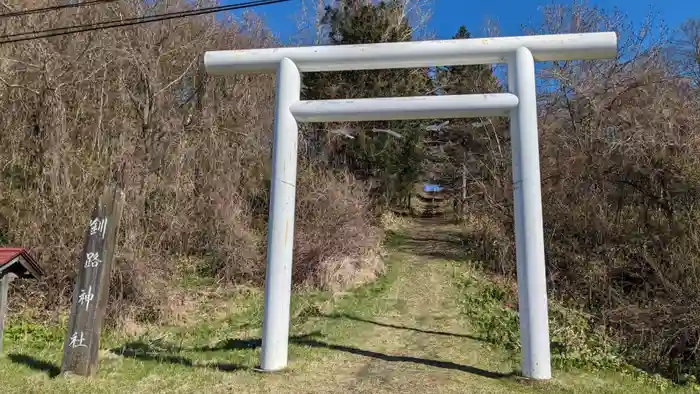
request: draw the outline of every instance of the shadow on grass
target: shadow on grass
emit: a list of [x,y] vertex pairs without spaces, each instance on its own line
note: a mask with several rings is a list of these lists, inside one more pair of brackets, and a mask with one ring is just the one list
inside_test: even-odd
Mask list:
[[[259,348],[262,344],[262,340],[258,338],[242,339],[237,338],[235,339],[229,339],[221,341],[214,345],[193,348],[192,350],[200,352],[214,351],[229,350],[253,350]],[[294,337],[290,337],[291,341]]]
[[[132,342],[117,348],[109,349],[114,354],[143,361],[154,361],[160,363],[166,363],[195,368],[206,368],[213,369],[225,372],[231,372],[250,368],[240,364],[219,362],[196,362],[189,358],[153,349],[151,346],[143,342]],[[168,350],[174,352],[180,352],[174,348]]]
[[15,363],[24,365],[34,370],[46,373],[49,377],[53,378],[57,377],[60,373],[60,367],[50,362],[42,360],[37,359],[31,356],[24,354],[20,354],[12,353],[7,356],[11,361]]
[[342,345],[331,344],[313,339],[308,338],[291,341],[296,344],[316,348],[324,348],[377,359],[388,362],[407,362],[435,367],[438,368],[455,370],[493,379],[500,379],[515,376],[515,372],[506,374],[502,373],[489,371],[475,367],[452,362],[428,359],[409,356],[396,356],[358,348]]
[[[343,345],[332,344],[315,339],[322,335],[318,332],[313,332],[309,334],[289,337],[289,342],[296,345],[314,348],[323,348],[381,360],[388,362],[407,362],[426,365],[438,368],[455,370],[495,379],[499,379],[514,376],[515,373],[506,374],[489,371],[474,367],[446,361],[435,360],[409,356],[396,356]],[[112,350],[113,353],[127,357],[148,361],[164,362],[192,367],[200,367],[211,368],[223,371],[234,371],[253,368],[238,364],[214,363],[194,363],[191,359],[176,355],[153,351],[149,345],[142,342],[134,342]],[[258,338],[242,339],[237,338],[220,341],[215,345],[190,348],[185,350],[197,352],[210,352],[230,350],[254,350],[262,346],[262,340]],[[430,334],[445,335],[460,335],[447,333],[423,331]],[[171,351],[180,352],[173,347],[168,347]],[[410,329],[398,326],[393,328]]]
[[415,219],[414,223],[418,230],[414,231],[390,231],[387,235],[387,245],[398,251],[432,259],[462,261],[469,260],[473,260],[474,256],[473,250],[470,249],[471,242],[460,231],[450,228],[454,221],[442,219],[431,219]]
[[434,335],[454,337],[471,339],[477,341],[483,341],[483,339],[475,336],[464,334],[455,333],[431,330],[428,330],[412,327],[403,326],[380,322],[359,317],[347,314],[329,314],[320,316],[323,317],[333,319],[347,319],[371,324],[384,327],[411,331]]
[[469,249],[466,241],[446,232],[445,234],[439,234],[431,236],[405,235],[399,244],[395,246],[398,251],[408,253],[433,259],[460,261],[467,261],[473,259],[473,254]]
[[[143,361],[150,361],[173,364],[196,368],[209,368],[227,372],[242,370],[250,370],[254,368],[242,364],[198,361],[180,355],[183,351],[192,352],[208,352],[244,350],[254,350],[262,346],[262,340],[259,338],[241,339],[237,338],[224,340],[212,345],[188,348],[183,348],[170,344],[158,341],[153,343],[148,343],[141,341],[131,342],[116,348],[110,349],[111,353],[129,358],[137,359]],[[310,334],[302,336],[289,338],[290,342],[318,334]]]

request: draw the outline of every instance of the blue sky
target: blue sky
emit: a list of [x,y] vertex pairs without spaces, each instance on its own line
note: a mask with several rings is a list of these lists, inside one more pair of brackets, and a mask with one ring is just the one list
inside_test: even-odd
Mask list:
[[[473,36],[483,36],[486,18],[497,21],[502,35],[519,35],[521,24],[526,24],[530,21],[537,21],[541,13],[540,7],[551,4],[553,0],[430,0],[432,4],[432,16],[428,28],[439,38],[449,38],[456,32],[460,25],[465,25],[472,32]],[[676,27],[685,20],[691,17],[700,18],[700,0],[589,0],[588,4],[594,5],[611,10],[616,8],[628,16],[633,22],[642,22],[652,11],[670,27]],[[289,42],[297,30],[295,21],[300,13],[302,0],[291,0],[291,2],[258,7],[253,11],[265,19],[268,25],[283,43]],[[225,4],[237,2],[237,0],[224,0]],[[571,0],[562,0],[561,3]]]

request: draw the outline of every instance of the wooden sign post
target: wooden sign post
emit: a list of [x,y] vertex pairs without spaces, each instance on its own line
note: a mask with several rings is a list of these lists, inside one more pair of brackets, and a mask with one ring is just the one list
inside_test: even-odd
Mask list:
[[124,203],[124,194],[118,187],[105,187],[104,193],[98,200],[87,229],[84,250],[78,263],[78,273],[74,287],[72,305],[67,334],[64,344],[64,355],[61,370],[61,374],[73,374],[83,376],[92,376],[98,370],[99,356],[100,336],[109,296],[109,286],[117,235]]

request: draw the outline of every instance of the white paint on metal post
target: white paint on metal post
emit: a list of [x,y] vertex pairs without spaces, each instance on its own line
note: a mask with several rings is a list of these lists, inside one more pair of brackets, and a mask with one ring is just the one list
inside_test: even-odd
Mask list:
[[507,93],[499,94],[480,94],[458,95],[378,98],[323,100],[301,101],[292,105],[291,110],[297,121],[304,122],[360,121],[454,118],[489,116],[507,116],[510,110],[518,105],[518,100],[517,96]]
[[[291,290],[291,279],[298,127],[297,122],[363,121],[370,120],[419,119],[510,115],[512,144],[516,242],[523,371],[525,377],[536,379],[550,379],[551,374],[540,179],[534,61],[613,59],[617,51],[617,37],[614,32],[593,33],[372,44],[261,49],[206,52],[204,62],[208,73],[218,75],[278,70],[273,152],[273,176],[271,196],[261,370],[269,371],[282,370],[287,364]],[[300,101],[300,71],[333,71],[485,64],[508,63],[509,93],[449,96]]]
[[508,80],[510,92],[518,96],[520,101],[518,107],[511,111],[510,129],[513,163],[514,213],[520,325],[520,334],[522,350],[522,369],[525,376],[535,379],[551,379],[551,359],[549,338],[543,227],[540,177],[535,73],[534,60],[530,51],[525,47],[517,49],[508,66]]
[[299,101],[301,80],[299,71],[291,60],[284,58],[280,61],[277,73],[277,90],[275,103],[273,139],[273,157],[271,191],[269,210],[267,266],[265,288],[265,302],[262,339],[261,369],[265,371],[276,371],[286,367],[288,356],[288,340],[290,317],[292,262],[294,231],[294,222],[297,162],[298,125],[290,110],[292,104]]
[[231,75],[247,72],[274,72],[281,59],[286,57],[292,60],[302,72],[319,72],[355,70],[403,68],[417,68],[439,66],[492,64],[507,63],[509,57],[518,47],[527,47],[532,51],[537,61],[572,60],[585,60],[614,58],[617,48],[617,38],[614,32],[482,38],[403,42],[348,45],[295,47],[240,50],[210,51],[205,53],[204,62],[208,73],[214,75]]

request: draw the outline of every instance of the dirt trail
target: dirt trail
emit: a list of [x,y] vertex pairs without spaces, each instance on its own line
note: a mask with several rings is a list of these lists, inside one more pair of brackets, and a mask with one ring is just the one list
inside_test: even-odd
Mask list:
[[450,234],[453,227],[445,218],[418,219],[410,228],[392,258],[397,277],[384,299],[377,300],[372,318],[355,318],[358,322],[356,335],[346,337],[334,345],[339,350],[344,350],[348,357],[342,357],[342,371],[335,370],[335,380],[344,382],[342,391],[356,393],[441,392],[467,392],[494,393],[519,391],[518,385],[511,377],[514,365],[474,337],[459,311],[459,298],[455,277],[463,263],[437,258],[455,253],[460,241]]
[[[424,218],[413,221],[395,247],[391,264],[398,271],[385,298],[373,300],[374,305],[364,305],[367,311],[359,311],[363,317],[352,317],[357,324],[353,329],[325,339],[325,347],[336,352],[333,358],[324,358],[323,363],[315,366],[317,378],[327,383],[326,388],[310,384],[298,392],[338,393],[597,393],[647,393],[656,392],[654,388],[614,375],[604,377],[578,372],[568,373],[558,370],[555,379],[548,382],[528,382],[516,377],[515,371],[519,368],[518,362],[498,349],[483,342],[474,335],[466,318],[460,311],[460,274],[473,273],[458,235],[458,227],[445,218]],[[311,365],[299,365],[300,375],[308,382]]]
[[[290,368],[283,373],[263,374],[252,371],[259,359],[259,329],[234,328],[233,321],[204,320],[195,329],[179,333],[165,329],[157,336],[166,338],[174,346],[160,346],[141,356],[108,355],[104,358],[99,376],[92,379],[52,379],[47,372],[58,368],[62,349],[58,346],[30,351],[20,346],[9,350],[32,362],[18,362],[0,357],[0,380],[3,393],[98,393],[113,394],[136,393],[197,393],[205,391],[215,393],[431,393],[651,393],[656,391],[628,378],[614,376],[610,379],[578,372],[569,374],[558,371],[555,380],[545,384],[524,384],[513,376],[518,362],[475,337],[466,318],[460,312],[461,284],[460,275],[474,272],[465,258],[456,227],[443,218],[414,220],[392,248],[389,258],[390,272],[386,278],[333,302],[327,313],[313,312],[306,320],[293,322],[293,335],[290,339]],[[254,303],[259,307],[262,300],[261,294]],[[247,324],[256,319],[243,316]]]

